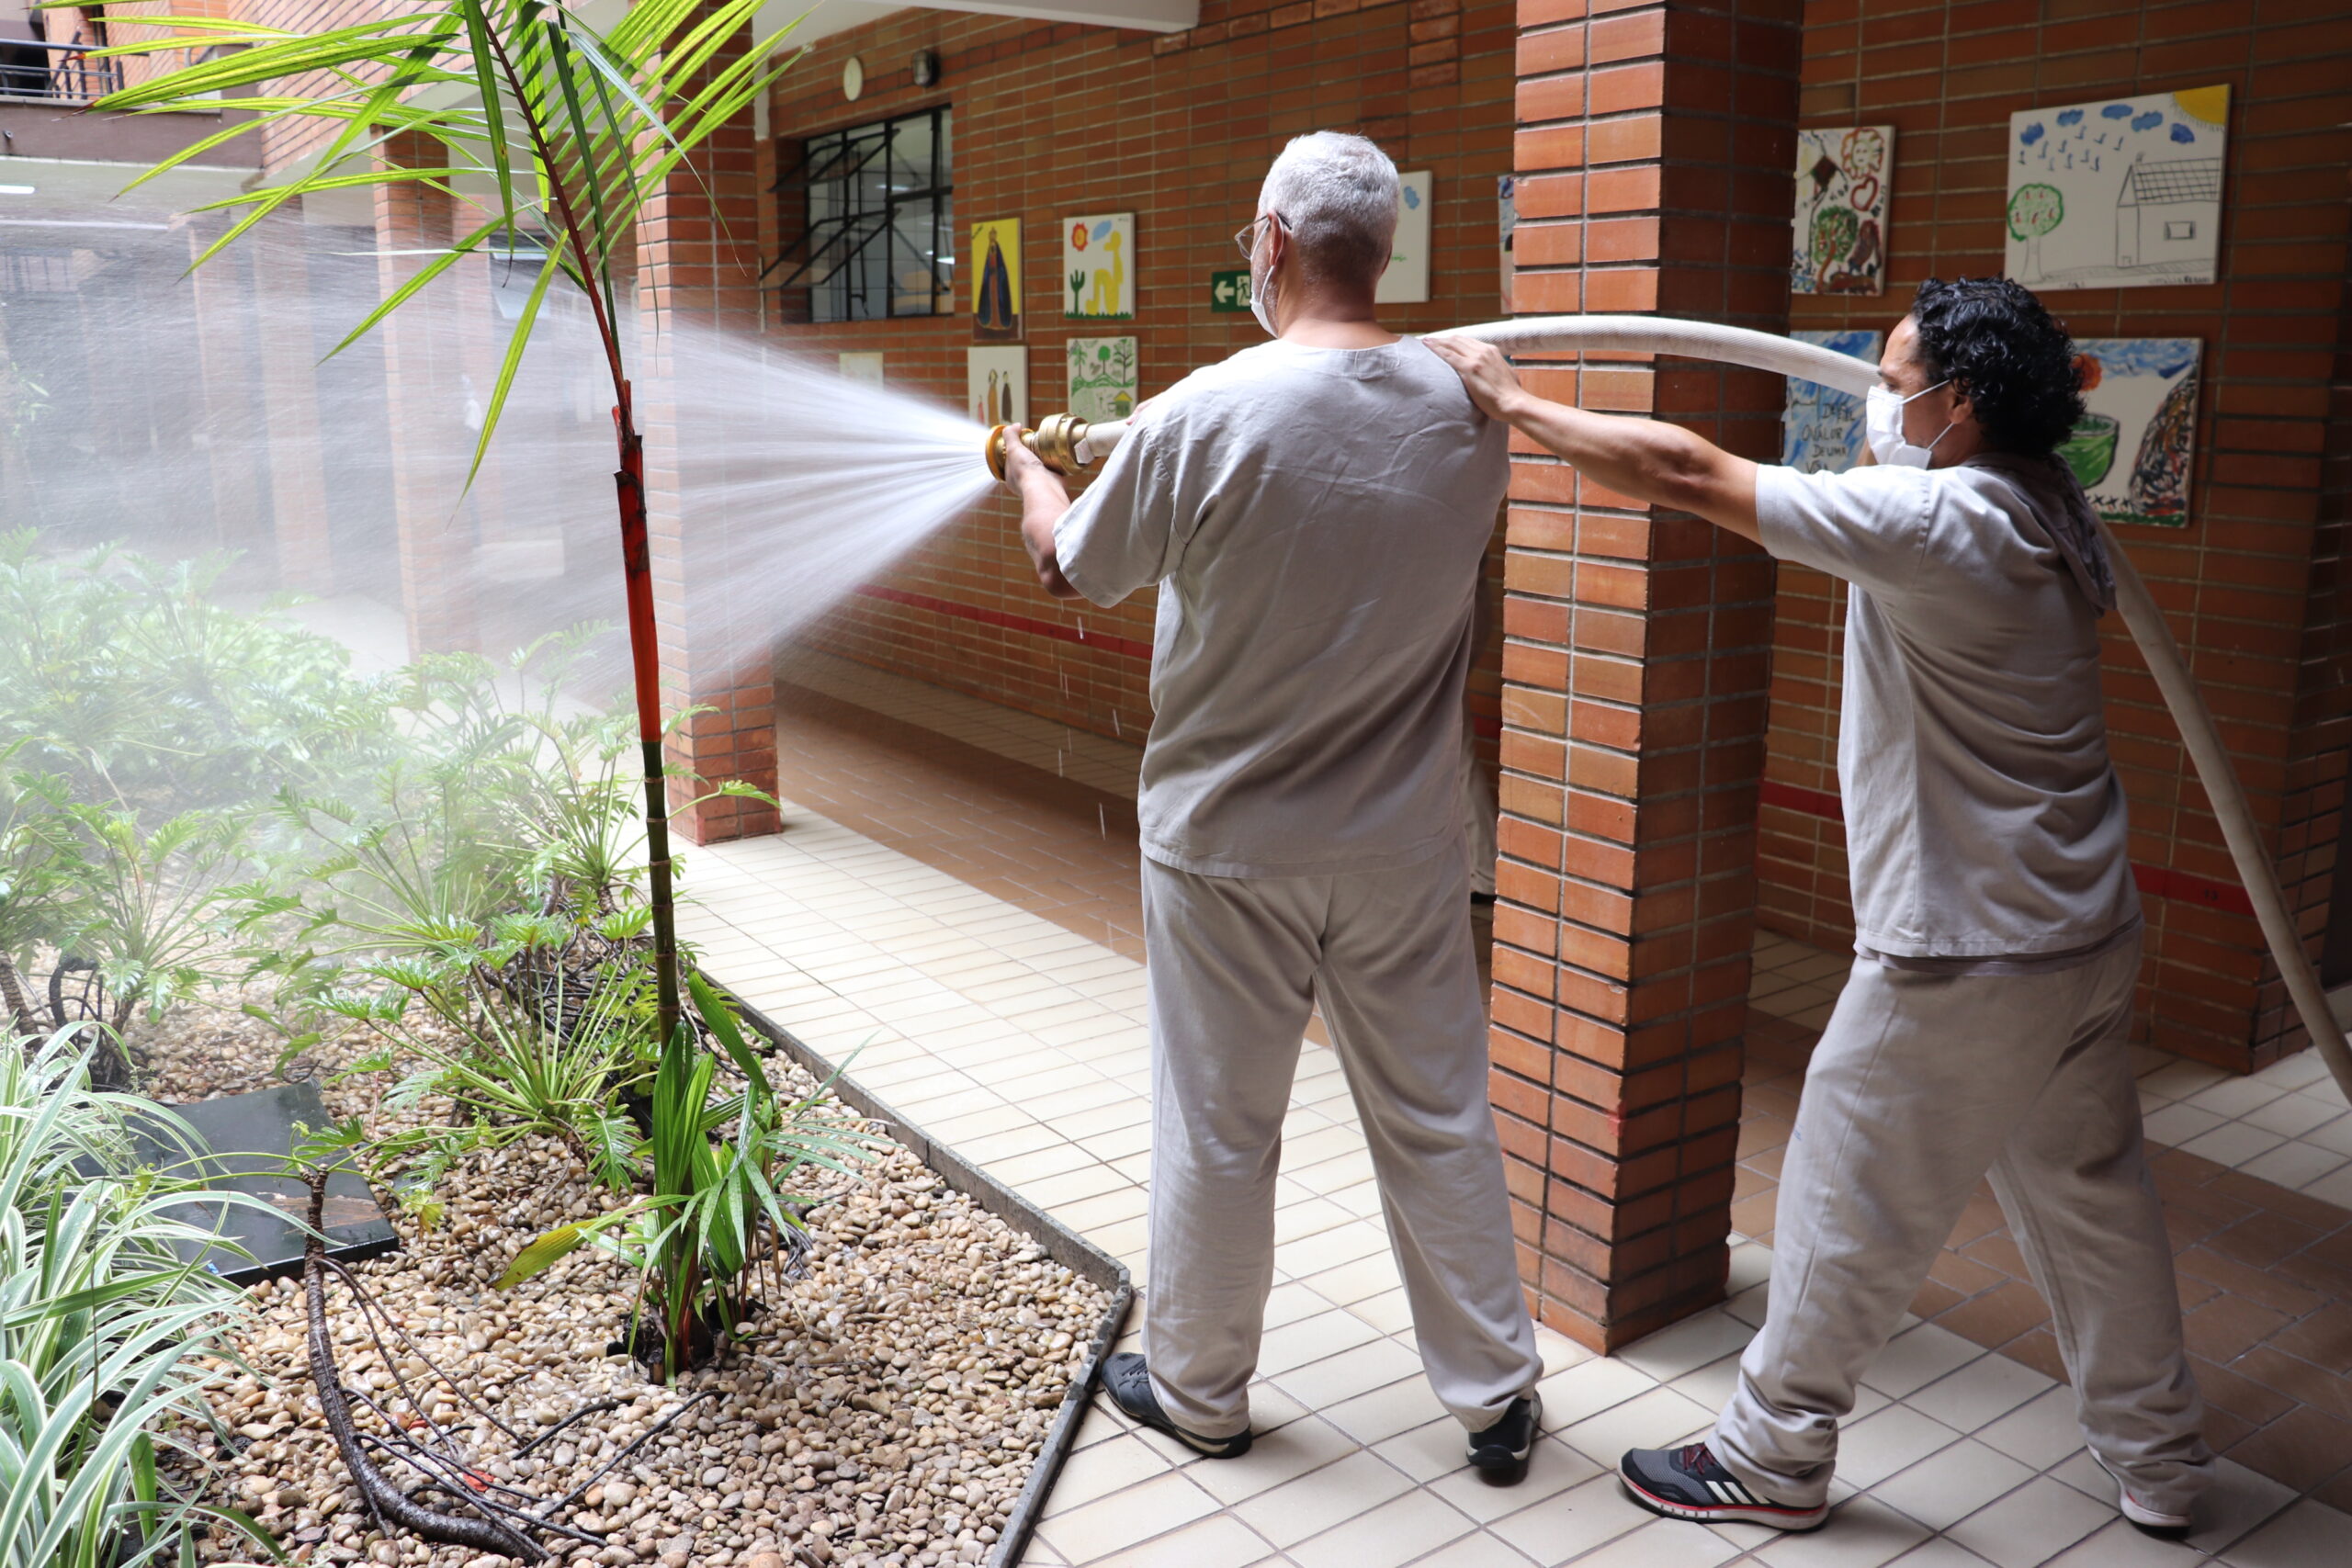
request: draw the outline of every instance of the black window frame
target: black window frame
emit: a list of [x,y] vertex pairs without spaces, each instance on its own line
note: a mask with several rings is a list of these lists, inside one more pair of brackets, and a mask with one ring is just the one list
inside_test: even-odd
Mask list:
[[[803,138],[797,181],[803,190],[802,258],[782,287],[808,288],[808,320],[823,322],[942,317],[954,314],[956,248],[953,210],[952,104],[938,105]],[[925,205],[931,208],[930,288],[918,303],[904,299],[898,271],[889,265],[903,209]],[[899,137],[904,129],[920,124],[929,134],[928,183],[899,187],[892,181]],[[872,268],[863,263],[875,244],[885,246],[878,305],[873,299]],[[866,175],[877,159],[882,173],[878,183]]]

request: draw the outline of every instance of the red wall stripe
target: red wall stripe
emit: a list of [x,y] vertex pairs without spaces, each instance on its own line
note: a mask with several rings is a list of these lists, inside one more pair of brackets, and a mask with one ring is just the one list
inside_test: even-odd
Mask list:
[[[2249,917],[2255,913],[2249,895],[2241,886],[2215,881],[2174,869],[2133,863],[2135,885],[2147,895],[2187,902]],[[1759,800],[1763,804],[1842,822],[1842,804],[1836,795],[1768,780],[1759,785]]]

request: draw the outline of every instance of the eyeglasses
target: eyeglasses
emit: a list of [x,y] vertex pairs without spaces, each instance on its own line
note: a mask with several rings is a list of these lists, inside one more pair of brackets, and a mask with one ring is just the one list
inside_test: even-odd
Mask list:
[[1279,213],[1269,212],[1260,216],[1236,233],[1235,242],[1244,260],[1254,260],[1254,253],[1260,228],[1271,220],[1287,232],[1288,225]]

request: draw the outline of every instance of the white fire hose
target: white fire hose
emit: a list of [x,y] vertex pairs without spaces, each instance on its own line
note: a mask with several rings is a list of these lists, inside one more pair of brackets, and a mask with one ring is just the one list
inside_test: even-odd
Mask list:
[[[2169,627],[2112,531],[2101,523],[2122,615],[2150,669],[2207,794],[2290,998],[2340,1091],[2352,1101],[2352,1053],[2300,938],[2236,773]],[[1861,397],[1877,378],[1872,365],[1821,346],[1747,329],[1661,317],[1571,316],[1516,319],[1453,329],[1443,334],[1480,339],[1510,352],[1617,352],[1677,355],[1770,371]],[[1058,414],[1063,449],[1081,468],[1107,455],[1129,428],[1126,421],[1090,424]]]

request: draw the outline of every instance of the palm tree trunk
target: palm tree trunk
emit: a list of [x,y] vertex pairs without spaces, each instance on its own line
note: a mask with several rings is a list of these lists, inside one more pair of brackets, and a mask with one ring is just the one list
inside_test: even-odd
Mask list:
[[650,907],[652,919],[660,1039],[665,1043],[679,1026],[681,1010],[659,683],[659,645],[650,573],[649,529],[643,476],[643,440],[635,426],[629,384],[624,380],[615,415],[621,466],[616,474],[627,592],[627,614],[645,781]]

